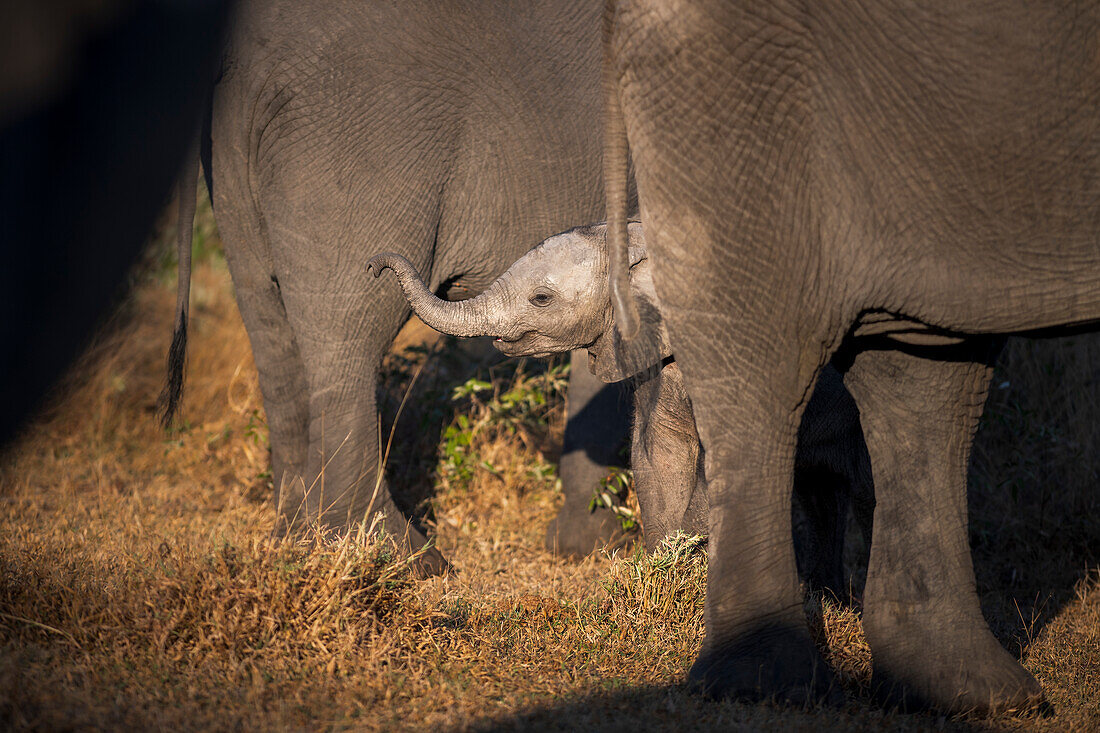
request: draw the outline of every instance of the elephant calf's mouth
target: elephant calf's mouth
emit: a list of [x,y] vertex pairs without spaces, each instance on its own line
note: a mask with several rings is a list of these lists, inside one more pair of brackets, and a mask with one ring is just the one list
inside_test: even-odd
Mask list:
[[545,357],[550,356],[557,352],[546,350],[537,350],[537,348],[529,344],[525,346],[523,342],[528,341],[534,332],[527,331],[514,338],[510,339],[503,336],[498,336],[494,338],[493,345],[503,353],[509,356],[520,356]]

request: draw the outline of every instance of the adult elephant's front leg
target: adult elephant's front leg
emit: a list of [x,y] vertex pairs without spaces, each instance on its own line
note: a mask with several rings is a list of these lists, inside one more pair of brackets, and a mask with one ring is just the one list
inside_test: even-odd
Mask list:
[[967,530],[966,482],[970,447],[986,397],[995,350],[986,338],[969,344],[935,350],[865,351],[857,355],[845,379],[859,406],[874,476],[876,499],[873,536],[864,601],[863,624],[873,655],[873,684],[883,697],[907,707],[933,707],[954,712],[975,711],[985,712],[1033,706],[1042,700],[1042,691],[1034,678],[995,640],[983,618],[976,590]]
[[573,351],[567,400],[567,420],[559,468],[565,504],[547,528],[546,545],[551,551],[567,557],[582,557],[620,537],[622,533],[618,520],[610,511],[590,511],[591,500],[609,466],[622,465],[624,461],[620,454],[628,430],[631,399],[628,386],[622,383],[604,384],[589,371],[587,350]]

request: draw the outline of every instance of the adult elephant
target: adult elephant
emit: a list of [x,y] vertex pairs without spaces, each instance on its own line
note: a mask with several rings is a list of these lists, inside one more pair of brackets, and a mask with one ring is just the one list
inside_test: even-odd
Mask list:
[[[607,20],[610,132],[625,132],[634,161],[656,287],[706,450],[711,506],[706,638],[690,679],[712,694],[801,698],[826,694],[831,679],[808,635],[802,613],[789,532],[792,465],[799,420],[820,369],[836,354],[858,404],[872,462],[877,504],[862,623],[873,652],[875,688],[895,701],[954,710],[994,710],[1033,706],[1043,699],[1038,683],[996,641],[981,616],[967,540],[966,469],[998,342],[1004,334],[1044,335],[1097,324],[1100,312],[1100,11],[1096,3],[958,3],[639,0],[614,3]],[[628,296],[621,193],[626,146],[615,136],[607,154],[614,244],[613,298],[624,335],[638,326]]]
[[[553,232],[602,216],[599,4],[594,0],[569,0],[532,4],[507,2],[249,2],[240,9],[215,90],[202,158],[239,305],[255,356],[270,432],[280,529],[293,531],[307,522],[339,528],[382,510],[391,530],[403,535],[407,523],[394,504],[380,470],[376,393],[381,358],[410,312],[402,295],[367,276],[366,261],[378,251],[398,251],[428,274],[432,288],[453,299],[477,294],[532,245]],[[583,362],[573,371],[570,398],[570,420],[561,472],[567,501],[547,540],[564,552],[586,553],[613,529],[611,513],[590,514],[587,501],[626,430],[626,405],[602,395]],[[181,301],[176,357],[186,328],[186,268],[181,268]],[[437,572],[446,565],[434,548],[422,556],[421,571]],[[424,536],[411,527],[404,537],[413,548],[424,546]],[[590,404],[612,408],[584,410]]]

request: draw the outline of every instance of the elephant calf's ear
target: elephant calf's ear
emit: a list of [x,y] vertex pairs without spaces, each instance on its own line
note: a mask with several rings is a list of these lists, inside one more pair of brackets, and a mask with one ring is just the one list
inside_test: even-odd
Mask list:
[[618,330],[614,327],[590,349],[591,357],[590,366],[594,374],[604,382],[613,382],[639,376],[653,369],[659,369],[662,361],[671,354],[661,316],[654,301],[643,298],[637,298],[640,320],[640,327],[634,339],[623,340]]

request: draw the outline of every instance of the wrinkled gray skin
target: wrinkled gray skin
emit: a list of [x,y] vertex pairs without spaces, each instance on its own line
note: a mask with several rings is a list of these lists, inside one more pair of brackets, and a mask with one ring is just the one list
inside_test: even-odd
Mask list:
[[[366,277],[366,259],[379,250],[399,251],[424,272],[432,289],[454,299],[477,294],[534,243],[576,221],[602,217],[598,0],[560,0],[544,3],[423,1],[338,3],[282,0],[243,3],[228,45],[203,146],[204,167],[239,304],[256,361],[269,427],[281,530],[294,529],[309,521],[338,529],[381,509],[391,531],[404,534],[405,521],[379,477],[376,393],[380,360],[410,311],[401,294]],[[565,553],[584,554],[612,533],[614,523],[586,510],[601,473],[600,449],[612,455],[627,426],[583,409],[600,390],[583,367],[572,372],[583,387],[571,390],[570,415],[591,415],[581,433],[604,441],[562,458],[566,504],[547,541]],[[445,563],[434,549],[423,557],[421,572],[438,572]],[[425,537],[410,528],[408,544],[422,547]],[[576,425],[571,419],[566,436],[576,446]]]
[[[605,225],[581,227],[551,237],[518,260],[478,298],[460,303],[445,302],[434,295],[407,260],[390,252],[377,256],[367,265],[377,274],[392,268],[416,315],[433,328],[457,336],[493,336],[496,348],[511,356],[544,356],[580,348],[590,349],[592,370],[606,381],[634,378],[635,402],[631,463],[647,548],[652,550],[661,539],[678,529],[705,536],[709,509],[704,472],[704,456],[680,370],[671,357],[653,288],[641,224],[629,225],[632,293],[650,315],[644,323],[651,331],[637,341],[649,345],[648,354],[635,347],[630,370],[623,371],[608,293],[608,263],[605,244]],[[838,597],[845,594],[842,556],[845,526],[852,497],[865,540],[870,543],[873,500],[869,459],[862,438],[858,412],[835,370],[827,368],[809,405],[799,436],[795,491],[808,520],[805,531],[798,533],[800,571],[812,586],[831,589]]]
[[[991,634],[980,611],[967,536],[966,477],[971,444],[985,400],[994,357],[1003,334],[1055,335],[1071,327],[1095,328],[1100,316],[1100,8],[1097,3],[949,3],[800,1],[640,0],[615,3],[608,18],[609,146],[605,152],[609,194],[623,189],[627,142],[634,163],[655,288],[707,453],[710,534],[704,646],[689,679],[711,695],[833,698],[830,673],[813,644],[802,611],[794,556],[787,528],[798,425],[822,368],[835,353],[858,405],[873,469],[877,505],[862,621],[873,655],[873,684],[885,698],[908,705],[978,712],[1041,705],[1043,690]],[[613,294],[624,329],[632,334],[647,314],[629,307],[625,265],[612,267]],[[608,221],[623,221],[622,198],[616,194]],[[610,250],[621,263],[628,242],[617,236]]]

